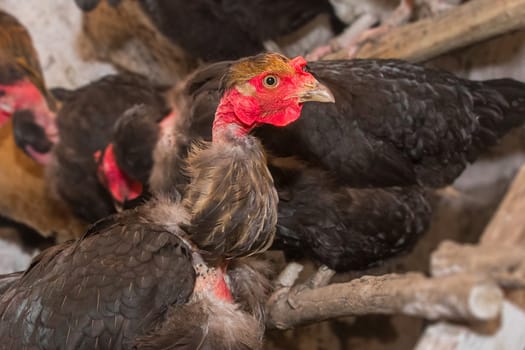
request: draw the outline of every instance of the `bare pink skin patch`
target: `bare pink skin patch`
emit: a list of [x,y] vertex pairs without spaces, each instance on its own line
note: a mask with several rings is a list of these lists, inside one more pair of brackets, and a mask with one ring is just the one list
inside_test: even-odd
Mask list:
[[195,265],[197,276],[193,292],[197,294],[200,293],[210,292],[218,299],[226,302],[233,303],[234,300],[229,287],[225,279],[225,267],[220,267],[216,268],[207,266],[203,263]]
[[[94,155],[95,160],[99,162],[98,174],[102,181],[106,186],[113,198],[120,203],[124,203],[127,201],[133,200],[139,197],[143,191],[143,185],[139,181],[131,179],[129,176],[120,169],[117,163],[113,148],[113,144],[109,144],[102,155],[102,151],[97,151]],[[101,155],[103,157],[101,161],[100,160]]]
[[173,129],[175,122],[176,118],[178,115],[178,111],[174,108],[173,108],[170,113],[161,120],[159,124],[161,130],[161,134],[163,134],[167,133]]

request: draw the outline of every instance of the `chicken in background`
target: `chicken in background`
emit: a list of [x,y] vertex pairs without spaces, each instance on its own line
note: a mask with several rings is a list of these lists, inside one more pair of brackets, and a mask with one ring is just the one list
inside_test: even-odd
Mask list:
[[[224,94],[216,114],[211,142],[195,145],[188,158],[188,174],[191,181],[190,190],[182,195],[175,190],[156,193],[156,199],[144,206],[101,220],[90,228],[82,239],[50,248],[37,257],[25,273],[7,276],[0,299],[0,337],[7,348],[41,346],[52,348],[70,347],[77,349],[137,347],[143,349],[173,348],[258,349],[262,347],[264,328],[264,305],[269,287],[264,265],[246,262],[246,257],[265,251],[273,239],[277,217],[277,196],[260,141],[248,134],[253,128],[264,123],[282,127],[300,118],[302,104],[310,101],[333,102],[332,94],[303,69],[305,62],[300,59],[289,60],[275,54],[251,57],[232,65],[224,82]],[[259,104],[262,108],[255,114],[251,108],[242,107]],[[253,95],[244,95],[238,92],[246,89],[255,90]],[[224,191],[224,186],[235,187],[230,191]]]
[[25,150],[37,158],[38,151],[47,151],[47,140],[56,140],[57,134],[55,127],[54,109],[58,106],[46,89],[37,55],[28,32],[20,22],[8,13],[0,10],[0,125],[0,161],[3,165],[0,170],[0,211],[1,215],[29,226],[45,236],[56,236],[58,240],[68,239],[76,235],[84,228],[82,223],[73,217],[67,208],[50,196],[44,177],[44,169],[24,155],[14,142],[14,132],[11,119],[18,116],[24,121],[30,118],[30,128],[26,129],[26,124],[17,126],[17,130],[22,130],[29,140],[31,148],[19,143]]
[[[193,70],[201,62],[212,62],[227,59],[235,59],[265,51],[265,43],[274,42],[279,38],[295,32],[321,14],[328,15],[333,32],[337,33],[342,29],[342,25],[336,17],[328,0],[308,0],[299,2],[291,0],[266,1],[260,0],[212,2],[207,0],[187,1],[176,0],[140,1],[123,0],[111,1],[76,0],[76,4],[86,12],[83,17],[83,30],[79,43],[79,48],[84,57],[113,62],[117,67],[143,74],[161,84],[171,84],[181,79]],[[272,43],[271,47],[274,51],[277,47]]]
[[96,153],[104,149],[111,140],[113,129],[124,111],[138,103],[146,104],[155,110],[157,114],[162,114],[168,109],[163,95],[165,88],[152,85],[146,78],[130,73],[108,76],[75,90],[61,92],[62,106],[57,115],[57,128],[60,134],[60,141],[54,145],[51,154],[51,160],[47,167],[49,186],[60,199],[65,202],[78,217],[87,222],[93,222],[114,212],[113,201],[97,178],[97,164]]

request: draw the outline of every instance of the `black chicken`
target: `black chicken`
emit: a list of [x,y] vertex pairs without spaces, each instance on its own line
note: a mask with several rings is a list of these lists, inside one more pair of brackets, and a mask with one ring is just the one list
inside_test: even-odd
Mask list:
[[[510,79],[472,81],[459,78],[449,73],[397,60],[342,60],[308,62],[308,70],[333,91],[337,103],[328,105],[312,103],[304,107],[300,121],[285,128],[260,128],[257,132],[267,150],[275,156],[295,156],[337,174],[337,181],[354,187],[375,187],[418,185],[436,187],[449,186],[461,173],[467,164],[475,160],[479,153],[496,143],[507,131],[525,122],[525,83]],[[220,62],[198,71],[187,84],[181,103],[186,104],[189,112],[183,131],[193,137],[202,136],[202,125],[211,122],[219,97],[216,91],[224,71],[232,62]]]
[[94,154],[98,151],[103,150],[111,139],[114,126],[123,112],[137,103],[144,103],[156,110],[158,114],[163,114],[167,109],[163,94],[163,89],[155,87],[144,78],[134,74],[119,74],[105,77],[73,91],[67,91],[61,90],[57,95],[61,99],[62,106],[57,115],[57,127],[59,131],[60,139],[52,149],[52,155],[48,173],[50,184],[59,197],[68,204],[77,216],[88,222],[93,222],[114,212],[112,200],[109,196],[97,177],[97,164]]
[[[157,199],[142,207],[113,216],[96,223],[80,240],[49,248],[33,261],[32,265],[16,282],[12,282],[0,298],[0,337],[5,348],[35,347],[40,348],[88,349],[99,348],[257,349],[261,347],[263,302],[266,291],[265,278],[252,266],[243,264],[242,258],[267,249],[273,239],[277,217],[277,197],[260,142],[247,134],[261,122],[283,127],[299,118],[303,102],[311,101],[333,101],[332,95],[309,74],[303,71],[301,62],[288,60],[278,55],[261,55],[241,61],[229,68],[223,100],[218,108],[213,128],[213,142],[195,146],[188,158],[188,169],[191,185],[181,201],[173,188],[169,193],[158,194]],[[254,95],[243,95],[238,91],[254,88]],[[261,107],[257,114],[249,107],[257,104]]]
[[[235,59],[264,51],[264,41],[274,39],[294,31],[321,13],[325,13],[332,16],[335,28],[339,28],[340,24],[336,18],[333,9],[328,0],[305,0],[301,1],[279,0],[269,2],[262,0],[224,1],[196,0],[192,1],[176,0],[158,0],[154,1],[140,0],[139,2],[142,10],[156,27],[158,31],[171,40],[171,42],[187,51],[192,57],[206,61],[216,61],[228,59]],[[74,0],[83,11],[94,10],[101,0]],[[122,2],[130,0],[107,0],[110,5],[117,6]]]

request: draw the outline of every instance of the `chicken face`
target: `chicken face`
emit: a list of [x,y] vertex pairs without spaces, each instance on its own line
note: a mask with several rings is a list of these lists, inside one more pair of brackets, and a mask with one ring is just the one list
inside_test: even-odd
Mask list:
[[[58,134],[55,123],[55,113],[50,110],[48,106],[45,98],[37,87],[28,80],[24,79],[8,85],[0,84],[0,127],[5,123],[17,112],[23,112],[31,115],[33,123],[44,131],[47,138],[51,143],[55,143],[58,139]],[[28,154],[28,149],[24,149]]]
[[[290,60],[283,56],[276,54],[262,54],[258,56],[239,61],[232,66],[222,82],[228,90],[222,98],[227,100],[221,106],[232,109],[238,120],[248,131],[260,124],[270,124],[276,126],[285,126],[298,119],[304,102],[335,102],[334,97],[328,88],[320,83],[306,70],[306,61],[301,57]],[[219,117],[222,111],[218,111]]]

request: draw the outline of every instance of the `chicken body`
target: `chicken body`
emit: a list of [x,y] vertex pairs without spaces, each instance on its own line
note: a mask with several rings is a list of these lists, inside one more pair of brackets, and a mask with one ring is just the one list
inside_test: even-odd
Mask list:
[[97,175],[97,164],[94,158],[94,153],[105,148],[112,136],[114,126],[124,111],[138,103],[144,103],[154,108],[161,114],[166,108],[164,99],[161,91],[149,83],[145,78],[132,74],[124,74],[105,77],[69,93],[62,92],[62,107],[57,116],[57,125],[60,135],[60,140],[53,148],[52,161],[48,168],[50,184],[60,199],[66,202],[78,217],[88,222],[93,222],[114,212],[113,202],[99,182]]
[[[231,302],[237,294],[224,284],[224,276],[211,268],[203,270],[203,264],[195,250],[184,238],[185,234],[179,229],[159,224],[160,212],[170,210],[176,220],[184,219],[174,213],[177,209],[172,205],[156,203],[150,206],[105,219],[94,225],[81,240],[49,248],[34,260],[30,268],[14,282],[10,279],[7,289],[0,298],[0,335],[3,340],[0,349],[32,348],[37,349],[59,348],[66,349],[129,349],[158,343],[167,342],[172,346],[178,345],[183,349],[196,349],[200,344],[216,349],[244,348],[232,346],[237,340],[257,349],[263,329],[256,319]],[[234,341],[226,335],[232,330],[244,335]],[[224,321],[233,327],[226,332],[221,327]],[[198,290],[194,289],[197,283],[204,286]],[[163,334],[168,326],[170,334]],[[209,325],[209,333],[203,330]]]
[[[293,158],[273,157],[268,158],[268,166],[279,195],[278,219],[274,249],[281,249],[289,256],[295,258],[309,258],[326,265],[337,271],[345,271],[363,269],[380,263],[386,259],[409,251],[428,228],[430,222],[431,210],[425,190],[418,186],[378,188],[355,188],[339,184],[331,173],[320,168]],[[177,185],[183,192],[187,181],[184,166],[189,143],[202,138],[210,124],[204,123],[199,126],[191,124],[194,134],[176,128],[173,134],[166,133],[158,142],[175,142],[176,146],[161,156],[155,157],[154,169],[137,167],[132,173],[151,173],[148,185],[154,189],[166,189]],[[127,113],[127,127],[131,132],[148,120],[153,124],[143,130],[160,129],[150,109],[143,106],[132,110]],[[129,142],[116,143],[113,148],[119,149],[123,159]],[[228,193],[227,184],[219,183],[212,187],[219,193]],[[175,123],[185,124],[184,116],[187,112],[183,111],[174,118]],[[153,150],[140,147],[144,154],[141,158],[150,158]],[[119,140],[126,140],[126,128],[121,128]],[[146,141],[151,138],[146,136]]]

